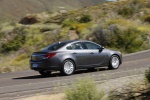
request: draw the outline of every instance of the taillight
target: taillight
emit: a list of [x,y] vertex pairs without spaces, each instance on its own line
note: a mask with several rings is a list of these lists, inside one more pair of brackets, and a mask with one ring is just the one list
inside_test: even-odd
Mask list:
[[51,58],[57,54],[55,53],[49,53],[44,56],[47,58]]

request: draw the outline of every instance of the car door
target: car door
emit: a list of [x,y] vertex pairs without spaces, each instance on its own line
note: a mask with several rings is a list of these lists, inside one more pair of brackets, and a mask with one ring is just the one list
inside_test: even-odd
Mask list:
[[70,48],[71,50],[72,55],[74,58],[76,62],[77,67],[82,68],[83,67],[87,67],[85,66],[89,65],[89,56],[90,56],[88,51],[84,49],[82,48],[84,48],[81,42],[79,42],[71,44]]
[[98,45],[92,42],[84,42],[85,47],[86,45],[87,50],[90,55],[90,62],[89,60],[90,65],[92,65],[95,66],[93,65],[98,66],[103,65],[104,61],[106,58],[107,54],[100,45]]

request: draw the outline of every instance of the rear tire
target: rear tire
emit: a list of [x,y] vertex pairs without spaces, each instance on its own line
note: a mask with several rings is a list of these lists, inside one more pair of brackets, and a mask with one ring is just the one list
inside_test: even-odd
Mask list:
[[110,59],[109,66],[108,65],[109,69],[118,69],[120,65],[120,60],[118,56],[117,55],[113,55]]
[[61,71],[63,75],[67,75],[68,76],[74,73],[75,69],[75,65],[73,61],[71,60],[65,60],[63,64],[62,71]]
[[39,71],[39,72],[42,76],[46,77],[51,75],[51,71]]

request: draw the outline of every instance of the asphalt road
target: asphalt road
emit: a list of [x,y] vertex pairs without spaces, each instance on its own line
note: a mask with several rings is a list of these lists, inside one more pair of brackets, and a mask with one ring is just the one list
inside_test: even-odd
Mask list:
[[89,76],[93,77],[97,83],[106,80],[112,79],[129,76],[143,74],[147,68],[148,69],[150,66],[150,50],[140,52],[126,55],[123,56],[123,63],[118,70],[108,70],[104,67],[105,68],[100,68],[99,71],[87,72],[89,71],[85,70],[77,71],[74,75],[68,76],[62,76],[57,73],[54,73],[52,76],[48,77],[41,77],[38,72],[33,71],[31,70],[19,72],[10,73],[0,74],[0,100],[10,100],[24,96],[35,95],[33,94],[42,93],[47,93],[60,92],[64,90],[67,85],[69,85],[73,82],[74,82],[79,78]]

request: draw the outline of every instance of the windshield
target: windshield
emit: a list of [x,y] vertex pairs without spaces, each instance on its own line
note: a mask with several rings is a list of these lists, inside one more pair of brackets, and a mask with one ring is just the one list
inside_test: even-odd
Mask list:
[[56,43],[54,44],[53,44],[43,49],[44,50],[52,50],[52,51],[60,49],[62,47],[68,43]]

